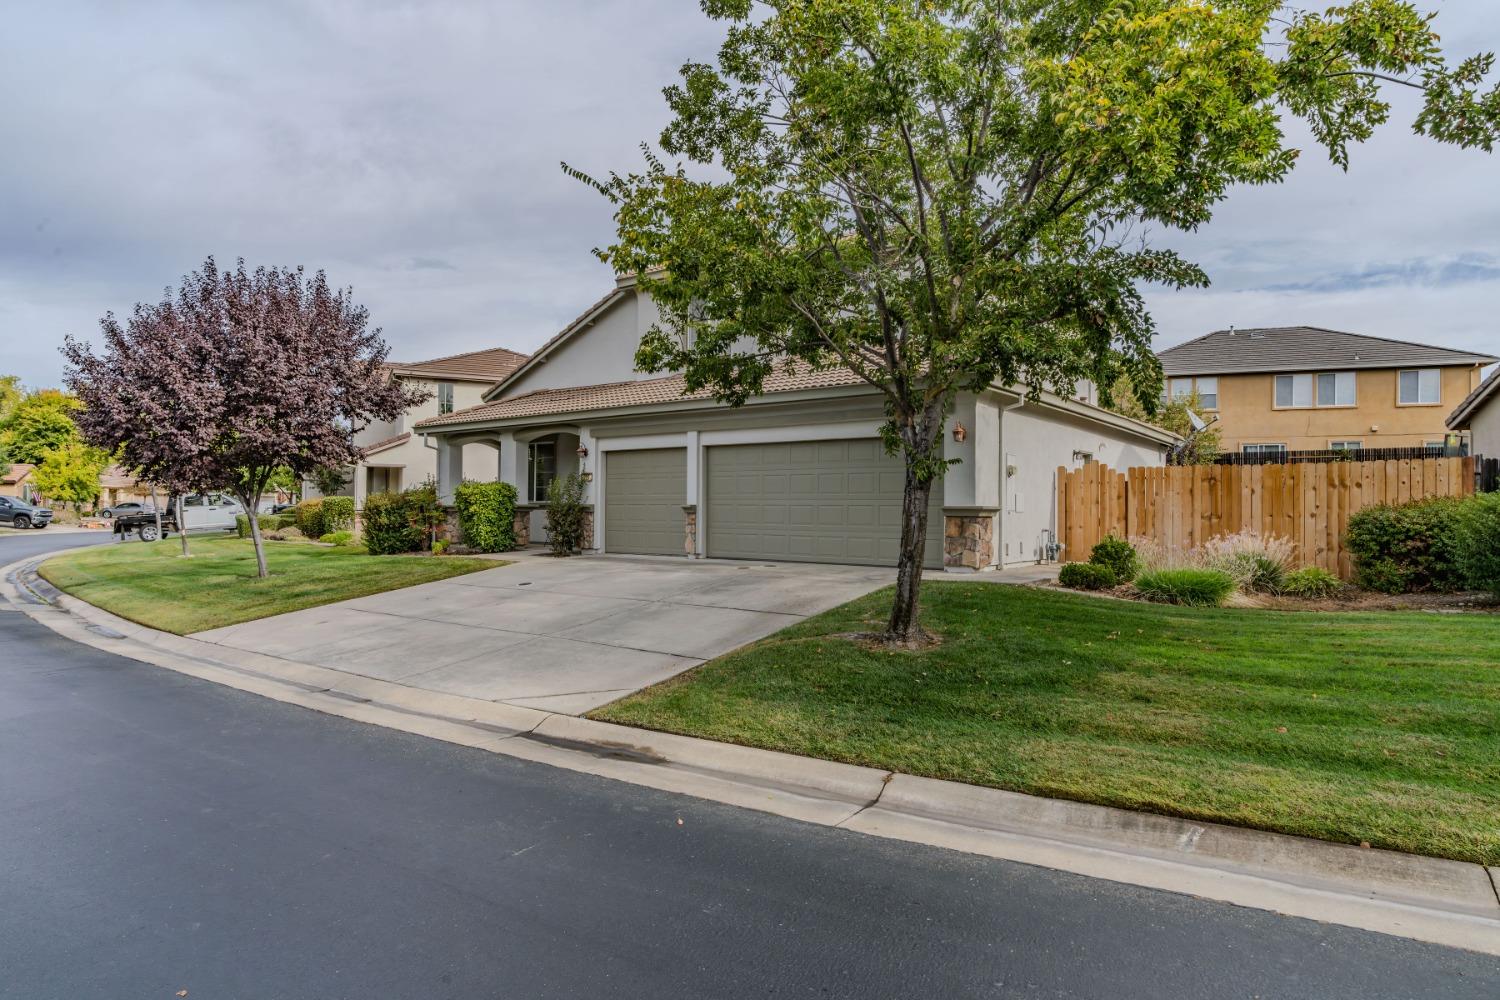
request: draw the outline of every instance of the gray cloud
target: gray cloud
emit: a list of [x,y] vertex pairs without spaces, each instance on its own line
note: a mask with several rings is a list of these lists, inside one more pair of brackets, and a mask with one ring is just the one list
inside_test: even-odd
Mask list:
[[[523,2],[354,0],[206,4],[175,0],[130,4],[32,4],[13,14],[0,41],[0,135],[7,137],[0,172],[0,367],[35,383],[56,382],[62,366],[56,347],[65,333],[91,335],[101,314],[153,298],[207,256],[323,268],[337,285],[352,285],[403,359],[495,346],[534,349],[607,288],[612,276],[588,251],[611,238],[610,207],[594,192],[559,173],[559,159],[596,174],[639,165],[638,142],[655,138],[667,116],[659,92],[683,61],[711,57],[720,31],[691,4],[672,0]],[[1413,112],[1408,103],[1344,176],[1310,150],[1287,185],[1236,191],[1211,225],[1194,234],[1154,234],[1205,265],[1215,283],[1208,291],[1150,294],[1164,345],[1231,323],[1307,322],[1474,347],[1496,346],[1492,306],[1500,292],[1500,201],[1494,194],[1500,163],[1482,153],[1439,148],[1402,131]],[[1476,4],[1444,6],[1439,23],[1453,52],[1500,47],[1495,27]]]

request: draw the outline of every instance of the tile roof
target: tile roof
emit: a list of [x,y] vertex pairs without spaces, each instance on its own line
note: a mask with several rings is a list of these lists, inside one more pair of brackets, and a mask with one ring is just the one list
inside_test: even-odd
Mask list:
[[1450,429],[1457,429],[1468,421],[1484,402],[1492,397],[1500,398],[1500,367],[1497,367],[1458,405],[1446,420],[1446,426]]
[[[421,421],[415,427],[421,429],[457,424],[661,404],[682,400],[710,400],[713,394],[705,389],[687,393],[683,375],[672,375],[662,378],[533,391]],[[804,364],[789,365],[767,377],[764,384],[765,394],[864,384],[853,372],[843,368],[815,370]]]
[[132,474],[126,469],[117,465],[111,465],[102,472],[100,478],[100,486],[106,488],[132,488],[142,485],[138,477]]
[[394,373],[416,376],[487,382],[500,382],[528,360],[527,355],[504,348],[493,348],[484,350],[407,363],[390,361],[386,367]]
[[1166,375],[1221,374],[1312,371],[1338,369],[1485,364],[1500,360],[1485,354],[1306,326],[1219,330],[1157,353]]
[[14,463],[10,466],[10,470],[0,477],[0,483],[7,485],[13,485],[25,478],[36,469],[34,465],[26,463]]
[[363,455],[367,456],[382,451],[400,444],[411,438],[411,432],[404,433],[361,447]]

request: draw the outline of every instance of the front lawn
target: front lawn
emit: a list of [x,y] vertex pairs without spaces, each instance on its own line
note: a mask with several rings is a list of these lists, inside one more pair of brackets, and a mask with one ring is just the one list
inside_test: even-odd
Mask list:
[[40,575],[58,588],[127,619],[168,632],[186,634],[502,566],[498,561],[454,557],[370,556],[360,547],[329,547],[297,542],[265,542],[270,578],[257,579],[252,543],[248,539],[190,538],[191,558],[181,558],[178,538],[149,543],[129,542],[79,549],[58,555],[41,564]]
[[593,713],[594,718],[969,783],[1484,863],[1500,865],[1500,617],[1413,613],[1309,613],[1164,607],[988,583],[931,582],[924,587],[924,624],[942,636],[942,645],[919,653],[874,651],[837,635],[879,628],[890,603],[889,589],[855,601]]

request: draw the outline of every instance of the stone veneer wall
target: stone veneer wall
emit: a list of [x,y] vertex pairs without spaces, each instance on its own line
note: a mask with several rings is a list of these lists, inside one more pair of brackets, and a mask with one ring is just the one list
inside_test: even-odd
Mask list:
[[993,513],[985,512],[967,513],[944,514],[944,566],[950,568],[962,568],[976,571],[991,568],[994,563],[995,517]]
[[697,536],[697,511],[695,505],[685,505],[683,509],[684,513],[684,554],[689,558],[695,558],[697,554],[696,540]]

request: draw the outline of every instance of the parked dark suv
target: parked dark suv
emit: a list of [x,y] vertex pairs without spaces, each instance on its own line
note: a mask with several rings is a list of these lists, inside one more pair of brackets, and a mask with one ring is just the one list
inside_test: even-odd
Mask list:
[[0,524],[7,524],[17,528],[45,528],[53,516],[53,511],[48,508],[35,506],[18,498],[0,496]]

